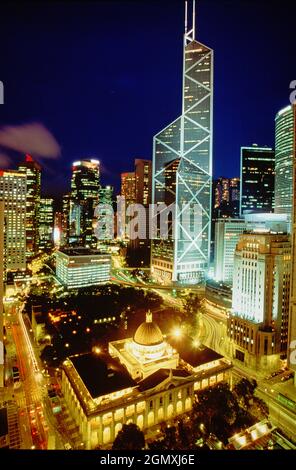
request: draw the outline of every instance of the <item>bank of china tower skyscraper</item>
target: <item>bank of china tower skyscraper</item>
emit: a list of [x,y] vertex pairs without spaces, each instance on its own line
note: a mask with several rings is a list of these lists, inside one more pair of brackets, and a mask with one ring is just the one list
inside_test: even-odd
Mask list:
[[191,30],[187,24],[187,1],[185,9],[182,115],[166,127],[153,138],[153,179],[152,190],[153,214],[152,219],[154,228],[151,246],[151,271],[154,278],[161,282],[168,283],[174,282],[188,284],[201,282],[207,273],[210,250],[212,159],[213,61],[213,51],[195,39],[195,3],[193,0],[193,13]]

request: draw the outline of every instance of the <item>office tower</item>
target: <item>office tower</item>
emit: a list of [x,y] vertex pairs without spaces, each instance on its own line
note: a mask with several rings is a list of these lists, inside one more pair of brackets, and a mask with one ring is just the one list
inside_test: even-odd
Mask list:
[[26,173],[13,170],[0,170],[0,200],[4,201],[4,274],[5,279],[8,272],[26,271]]
[[97,226],[96,233],[98,237],[99,242],[103,240],[108,241],[113,240],[114,236],[114,212],[113,208],[114,196],[114,187],[107,185],[109,186],[101,186],[99,190],[98,201],[98,209],[95,214]]
[[33,159],[31,155],[27,154],[26,153],[24,162],[20,163],[18,167],[18,170],[26,174],[27,182],[26,212],[26,255],[28,261],[38,252],[38,212],[40,200],[41,182],[41,166]]
[[[291,235],[292,247],[291,274],[291,291],[290,302],[289,325],[289,340],[288,363],[291,369],[296,373],[296,360],[295,356],[296,344],[296,189],[295,187],[296,177],[296,111],[296,106],[294,103],[292,107],[293,121],[291,128],[294,141],[293,145],[292,162],[292,181],[294,181],[292,205],[293,203],[292,212],[292,231]],[[294,384],[296,387],[296,374],[294,374]]]
[[273,212],[274,208],[274,184],[275,162],[275,157],[274,150],[265,146],[266,147],[258,147],[256,143],[251,147],[241,147],[241,158],[240,162],[241,168],[240,182],[241,180],[240,193],[240,214],[241,216],[246,213],[264,213]]
[[39,211],[38,218],[38,229],[39,233],[38,246],[40,252],[49,250],[53,248],[53,240],[54,218],[53,203],[53,199],[47,198],[41,198],[40,201]]
[[228,335],[233,344],[233,357],[243,362],[250,367],[271,370],[276,370],[280,365],[280,359],[286,358],[287,350],[290,282],[291,256],[291,247],[289,235],[263,232],[259,233],[245,233],[241,235],[235,251],[234,264],[234,276],[232,306],[232,312],[228,321]]
[[221,281],[228,284],[232,284],[233,276],[234,256],[235,250],[241,234],[245,231],[252,231],[261,230],[286,233],[288,229],[288,225],[287,216],[284,214],[275,214],[271,213],[263,214],[260,213],[256,214],[246,214],[244,218],[240,219],[234,219],[228,218],[218,219],[215,224],[215,241],[214,245],[215,249],[214,256],[214,277],[216,281]]
[[240,188],[240,182],[239,178],[229,178],[221,177],[213,181],[213,208],[212,215],[213,219],[228,217],[234,218],[239,216],[239,210]]
[[128,214],[129,206],[136,203],[136,179],[135,172],[125,172],[121,174],[121,194],[120,192],[121,200],[121,210],[117,212],[121,220],[121,226],[124,227],[124,238],[130,238],[130,236],[128,224],[131,218]]
[[[182,115],[156,135],[153,142],[153,167],[152,200],[154,207],[153,223],[155,227],[155,233],[151,242],[151,272],[156,281],[168,283],[174,282],[189,283],[197,283],[203,280],[208,270],[210,246],[211,204],[212,178],[212,115],[213,83],[213,51],[195,39],[195,6],[193,2],[192,28],[187,31],[187,9],[186,7],[185,21],[183,78]],[[163,204],[167,201],[172,201],[174,205],[171,214],[173,230],[164,238],[161,232],[164,226],[158,210],[164,215]],[[169,170],[174,173],[168,181]],[[171,183],[171,188],[167,183]]]
[[137,223],[135,229],[138,233],[137,236],[131,239],[128,246],[127,255],[128,262],[133,266],[149,266],[150,262],[150,251],[151,249],[149,233],[149,206],[151,203],[152,181],[152,163],[150,160],[140,159],[135,159],[135,203],[141,205],[141,209],[136,211],[135,216],[137,219]]
[[291,218],[292,214],[293,184],[292,179],[293,157],[293,148],[295,137],[294,112],[292,105],[290,105],[277,112],[275,119],[275,213],[287,213]]
[[70,214],[69,213],[70,227],[70,243],[89,247],[95,247],[97,242],[93,229],[94,221],[94,212],[98,202],[98,193],[100,185],[100,165],[99,160],[92,159],[88,160],[75,161],[72,166],[71,189]]
[[93,249],[89,249],[82,247],[74,247],[72,248],[63,248],[56,252],[56,274],[59,280],[69,289],[75,289],[97,285],[108,282],[110,279],[111,263],[111,257],[109,254],[105,254]]
[[69,244],[70,230],[70,205],[71,195],[69,194],[65,194],[62,199],[62,212],[61,233],[61,246],[66,246]]

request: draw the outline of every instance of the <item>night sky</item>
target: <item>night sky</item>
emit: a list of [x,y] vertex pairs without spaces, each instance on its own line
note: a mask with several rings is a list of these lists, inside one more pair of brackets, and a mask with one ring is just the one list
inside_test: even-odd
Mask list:
[[[96,157],[102,162],[102,183],[119,186],[119,176],[121,171],[132,171],[134,158],[152,158],[152,137],[181,113],[183,28],[184,22],[184,0],[160,0],[114,1],[110,0],[104,2],[0,3],[0,79],[4,84],[5,104],[0,106],[0,126],[14,126],[38,122],[49,130],[60,147],[60,156],[55,158],[42,158],[44,194],[56,196],[69,189],[71,162],[81,158]],[[296,2],[279,1],[201,0],[197,2],[197,39],[214,49],[215,70],[214,79],[214,176],[239,176],[239,160],[240,146],[255,143],[274,146],[274,115],[280,108],[289,104],[289,83],[296,78],[295,35]],[[22,154],[2,145],[0,149],[0,165],[12,168]]]

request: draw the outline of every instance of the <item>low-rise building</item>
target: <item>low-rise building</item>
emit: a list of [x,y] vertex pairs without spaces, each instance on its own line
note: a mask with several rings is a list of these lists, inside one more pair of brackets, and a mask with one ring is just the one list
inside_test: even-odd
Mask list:
[[111,262],[111,255],[95,250],[81,247],[63,248],[56,252],[56,275],[59,281],[69,289],[93,286],[108,282],[110,280]]
[[232,364],[219,354],[204,346],[197,346],[190,337],[175,338],[171,337],[164,338],[157,324],[152,321],[152,315],[148,313],[146,319],[137,329],[134,337],[109,343],[109,354],[104,354],[99,351],[70,357],[64,362],[62,377],[62,391],[70,413],[74,419],[79,430],[79,434],[87,449],[91,449],[100,446],[110,446],[124,424],[135,423],[144,431],[191,410],[194,400],[194,392],[222,381],[230,381]]

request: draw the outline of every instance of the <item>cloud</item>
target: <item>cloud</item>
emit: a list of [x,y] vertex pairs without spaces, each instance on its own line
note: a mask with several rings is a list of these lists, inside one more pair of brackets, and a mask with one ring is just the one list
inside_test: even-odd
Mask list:
[[0,153],[0,167],[5,167],[9,166],[11,162],[11,158],[7,155],[1,152]]
[[23,153],[28,153],[43,158],[56,158],[60,156],[61,152],[61,148],[51,133],[41,123],[30,123],[17,126],[6,126],[0,127],[0,146],[5,148]]

